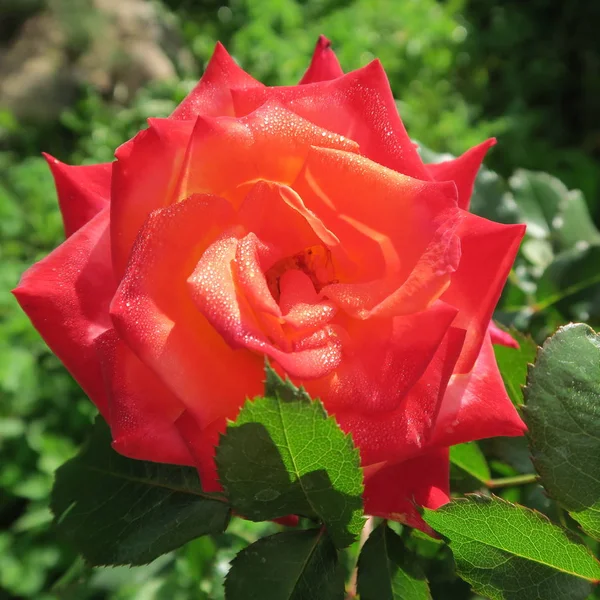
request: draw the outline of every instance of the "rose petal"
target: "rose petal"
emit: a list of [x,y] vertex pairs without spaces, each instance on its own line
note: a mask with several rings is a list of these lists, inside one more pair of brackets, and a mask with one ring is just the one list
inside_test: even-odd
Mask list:
[[416,507],[421,506],[431,509],[436,509],[449,502],[449,454],[447,448],[434,450],[399,464],[382,467],[371,476],[366,475],[364,496],[365,512],[370,515],[401,522],[431,534],[433,530],[423,521]]
[[100,360],[108,394],[108,409],[107,420],[110,426],[113,438],[113,448],[121,454],[136,459],[164,463],[191,465],[195,463],[174,423],[186,408],[148,366],[141,362],[119,337],[114,329],[110,329],[96,339],[96,347]]
[[476,360],[484,338],[494,309],[497,303],[518,250],[520,242],[525,232],[525,225],[507,225],[496,223],[469,213],[464,213],[464,218],[459,228],[458,234],[461,240],[461,259],[457,269],[453,274],[450,286],[441,299],[458,308],[459,312],[455,325],[468,330],[464,349],[457,366],[457,373],[468,373]]
[[111,229],[113,262],[116,276],[120,279],[124,273],[132,246],[140,229],[151,211],[170,205],[185,154],[185,150],[193,127],[193,122],[166,120],[168,119],[150,119],[149,128],[141,132],[114,153],[117,159],[113,167],[111,213],[110,225]]
[[[302,331],[308,329],[315,330],[330,322],[337,312],[335,305],[330,302],[321,300],[315,289],[312,281],[306,274],[298,270],[291,270],[282,275],[280,281],[280,300],[279,305],[282,312],[284,324],[293,330]],[[288,335],[294,335],[287,328]]]
[[220,335],[197,309],[189,293],[187,281],[206,248],[228,225],[233,217],[230,206],[222,198],[207,196],[193,196],[187,200],[152,213],[138,235],[126,272],[111,305],[111,312],[117,332],[141,360],[151,368],[203,426],[224,415],[234,414],[246,396],[260,393],[263,376],[263,360],[249,353],[234,352]]
[[361,154],[382,165],[409,176],[424,180],[431,179],[402,123],[384,70],[379,61],[373,61],[369,65],[333,80],[300,86],[256,88],[232,91],[236,116],[246,115],[269,100],[276,100],[302,117],[318,126],[355,141],[359,145]]
[[302,198],[307,208],[319,216],[324,225],[338,237],[342,246],[356,267],[356,272],[340,274],[340,280],[353,282],[372,281],[391,275],[402,281],[406,279],[427,247],[440,225],[458,211],[456,203],[456,189],[453,183],[435,183],[416,180],[385,168],[363,157],[334,149],[312,148],[301,171],[292,187]]
[[428,171],[435,181],[454,181],[458,190],[458,203],[460,208],[468,210],[475,180],[484,158],[489,148],[496,144],[496,140],[492,138],[470,149],[459,157],[451,160],[426,165]]
[[112,171],[112,163],[103,163],[94,165],[78,166],[72,166],[61,162],[48,154],[42,153],[51,169],[54,179],[63,220],[66,238],[70,236],[88,222],[110,202],[110,191]]
[[[365,382],[361,387],[364,395],[361,403],[355,398],[354,407],[346,399],[344,408],[330,407],[329,396],[323,396],[327,410],[334,413],[341,428],[351,434],[361,454],[361,463],[365,466],[385,461],[396,462],[409,459],[424,451],[431,443],[432,427],[440,408],[453,367],[459,355],[464,339],[464,330],[448,328],[450,321],[447,314],[440,313],[438,320],[447,319],[436,331],[436,322],[424,312],[419,319],[421,327],[414,326],[407,320],[404,328],[397,328],[394,339],[389,342],[388,351],[377,378],[374,372],[366,373]],[[347,366],[345,386],[352,385],[349,368],[353,366],[351,361]]]
[[526,428],[509,398],[498,369],[490,337],[487,334],[478,358],[471,372],[465,375],[455,375],[449,384],[434,429],[432,443],[438,446],[448,446],[479,439],[498,436],[516,436],[523,435]]
[[238,211],[237,219],[245,228],[247,232],[252,232],[262,241],[277,248],[283,257],[289,257],[309,247],[322,244],[330,248],[339,248],[339,241],[333,233],[327,229],[316,215],[307,209],[302,200],[295,191],[288,187],[274,182],[259,180],[249,190]]
[[300,85],[335,79],[343,75],[343,71],[335,54],[331,47],[331,43],[325,36],[320,35],[316,44],[312,59],[309,67],[299,83]]
[[405,395],[424,373],[456,314],[456,309],[439,301],[430,310],[408,317],[367,321],[359,321],[338,315],[338,321],[346,328],[345,355],[343,363],[329,378],[304,384],[312,396],[325,398],[328,410],[334,412],[346,411],[359,413],[380,412],[397,408]]
[[233,104],[230,91],[233,87],[237,90],[244,90],[265,87],[237,65],[221,43],[217,42],[212,56],[200,81],[175,110],[169,118],[179,120],[192,120],[199,116],[234,116]]
[[[181,437],[187,445],[190,454],[194,459],[200,478],[203,490],[209,492],[217,492],[222,491],[222,487],[218,480],[218,476],[214,460],[216,447],[219,442],[220,434],[226,430],[226,417],[219,418],[205,427],[202,427],[190,411],[185,411],[175,423]],[[228,416],[234,419],[235,413]]]
[[[293,182],[302,167],[311,146],[320,146],[351,151],[357,150],[356,144],[318,127],[274,102],[267,102],[255,111],[240,119],[226,117],[218,118],[198,118],[190,139],[177,191],[177,199],[182,199],[194,193],[210,193],[217,194],[235,202],[235,198],[239,198],[238,187],[261,179],[286,184]],[[242,199],[247,190],[243,189]]]
[[341,359],[341,344],[335,330],[320,330],[319,335],[295,343],[293,347],[282,349],[272,344],[268,338],[269,331],[263,329],[263,323],[256,317],[249,299],[238,293],[235,259],[239,242],[237,238],[223,236],[209,247],[202,256],[189,280],[189,287],[194,301],[199,310],[232,348],[245,348],[260,354],[265,354],[276,360],[289,375],[303,379],[322,377],[336,367]]
[[460,215],[455,214],[440,226],[405,281],[393,276],[374,282],[351,284],[333,284],[322,288],[322,295],[330,299],[353,317],[365,320],[375,318],[386,318],[411,314],[425,310],[435,302],[449,286],[452,273],[457,269],[460,258],[460,240],[456,234],[461,219]]
[[105,208],[45,258],[26,271],[14,293],[19,303],[48,345],[64,364],[104,416],[107,412],[106,395],[99,361],[94,348],[95,339],[111,326],[108,314],[108,307],[116,286],[111,269],[109,222],[109,209]]

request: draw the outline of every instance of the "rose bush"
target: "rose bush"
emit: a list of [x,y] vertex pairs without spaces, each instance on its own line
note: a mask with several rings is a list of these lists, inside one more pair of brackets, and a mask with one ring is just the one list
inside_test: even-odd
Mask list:
[[378,61],[345,75],[326,39],[320,38],[307,73],[296,87],[265,87],[240,68],[219,44],[200,82],[169,119],[149,119],[149,127],[118,149],[114,163],[71,167],[49,157],[68,239],[26,273],[14,293],[37,329],[87,393],[111,427],[115,450],[132,458],[196,466],[206,490],[218,490],[213,451],[228,418],[234,418],[245,398],[262,393],[264,357],[323,403],[359,448],[365,472],[365,512],[422,526],[414,502],[434,509],[449,500],[448,447],[489,436],[523,434],[524,426],[506,394],[494,357],[492,342],[514,343],[489,322],[525,230],[523,226],[497,224],[467,212],[475,175],[492,139],[453,160],[428,166],[422,162],[399,117],[384,71]]

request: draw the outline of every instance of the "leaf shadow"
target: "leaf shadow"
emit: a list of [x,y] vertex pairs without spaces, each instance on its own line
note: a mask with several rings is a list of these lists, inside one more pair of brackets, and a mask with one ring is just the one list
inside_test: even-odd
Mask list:
[[[229,429],[227,433],[228,443],[219,445],[217,456],[221,482],[228,491],[229,499],[235,511],[249,520],[259,521],[285,517],[292,514],[320,520],[325,524],[337,547],[344,547],[354,542],[362,527],[362,495],[352,496],[339,489],[341,481],[333,480],[325,468],[318,468],[318,461],[314,470],[295,477],[288,470],[279,449],[265,426],[259,423],[246,423]],[[240,450],[244,460],[240,460]]]

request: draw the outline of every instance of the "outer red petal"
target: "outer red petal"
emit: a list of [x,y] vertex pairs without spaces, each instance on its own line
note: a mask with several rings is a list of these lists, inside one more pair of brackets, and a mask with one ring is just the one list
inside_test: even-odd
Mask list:
[[150,213],[154,210],[170,204],[184,158],[189,138],[193,128],[193,122],[162,119],[151,119],[149,128],[141,132],[115,152],[117,160],[113,167],[111,214],[111,224],[112,254],[115,273],[119,280],[123,275],[131,249],[138,233]]
[[490,337],[487,335],[471,374],[454,376],[449,385],[434,427],[432,444],[438,446],[448,446],[484,438],[500,436],[516,436],[523,435],[526,428],[506,392],[505,387],[498,369]]
[[410,139],[399,116],[386,74],[378,60],[369,65],[333,80],[308,85],[285,87],[253,88],[240,92],[234,91],[233,96],[236,115],[246,115],[269,99],[275,99],[309,121],[323,128],[353,140],[359,144],[361,154],[382,165],[409,176],[424,180],[432,180],[420,158],[415,146]]
[[370,476],[366,472],[365,490],[364,494],[365,510],[367,514],[405,523],[431,534],[431,529],[420,517],[416,505],[432,509],[436,509],[449,501],[449,455],[447,447],[430,451],[410,460],[394,465],[382,467]]
[[[203,490],[210,492],[222,491],[222,487],[219,482],[216,467],[214,460],[216,447],[219,442],[219,436],[226,430],[226,421],[224,417],[215,420],[206,427],[202,427],[190,411],[185,411],[175,424],[182,438],[186,444],[198,470]],[[235,417],[234,413],[231,418]]]
[[185,407],[148,366],[141,362],[137,357],[119,337],[114,329],[110,329],[96,339],[96,348],[100,358],[108,395],[108,405],[107,418],[113,437],[113,447],[120,453],[131,458],[156,462],[189,465],[195,465],[194,461],[174,424],[184,411]]
[[310,65],[306,72],[299,83],[300,85],[335,79],[343,75],[343,71],[335,54],[331,47],[331,43],[325,36],[321,35],[317,42]]
[[457,158],[443,162],[426,165],[428,171],[434,180],[439,181],[454,181],[457,187],[459,207],[465,210],[468,210],[475,180],[480,167],[489,148],[496,144],[496,140],[492,138],[470,149]]
[[[352,381],[351,373],[346,373],[348,391],[355,396],[362,391],[364,395],[362,399],[355,398],[354,407],[346,400],[347,405],[338,410],[329,406],[329,397],[322,395],[323,400],[328,411],[335,413],[336,419],[343,430],[352,434],[354,442],[359,447],[362,465],[370,465],[386,461],[395,462],[407,460],[424,451],[430,443],[432,428],[440,408],[453,367],[460,353],[464,337],[464,331],[447,327],[452,319],[441,313],[435,321],[422,313],[418,323],[423,330],[415,323],[413,331],[406,329],[389,347],[392,351],[380,367],[378,378],[374,372],[363,382],[357,377]],[[440,318],[446,316],[446,323],[440,322]],[[311,393],[311,385],[306,387]],[[434,329],[439,325],[439,332]],[[355,365],[357,372],[360,365]]]
[[72,166],[61,162],[48,154],[42,153],[51,169],[54,179],[58,197],[60,209],[62,213],[66,238],[71,235],[89,221],[110,202],[110,196],[112,169],[112,163],[106,163],[84,166]]
[[222,44],[218,42],[201,80],[190,93],[175,110],[170,118],[180,120],[194,119],[198,116],[234,116],[234,111],[230,89],[243,90],[265,87],[237,65]]
[[111,305],[111,312],[117,332],[141,360],[151,368],[204,427],[222,416],[233,417],[246,396],[260,393],[263,376],[263,364],[260,356],[232,350],[197,309],[189,293],[187,280],[207,247],[231,222],[230,206],[219,197],[195,196],[184,201],[152,213],[138,235],[126,272]]
[[458,234],[461,240],[461,259],[457,269],[453,274],[450,286],[441,299],[460,310],[454,325],[468,330],[465,347],[456,369],[456,373],[468,373],[472,368],[478,355],[494,309],[497,303],[519,248],[520,242],[525,232],[525,225],[507,225],[496,223],[469,213],[464,213],[465,217],[460,226]]
[[488,331],[491,337],[492,343],[502,345],[513,348],[518,349],[519,345],[517,341],[513,339],[511,335],[497,326],[492,319],[489,324]]
[[103,415],[107,418],[106,394],[99,361],[94,346],[96,338],[111,327],[108,308],[116,286],[112,273],[108,224],[109,215],[107,207],[69,238],[49,255],[26,271],[14,293],[18,301],[46,342],[75,378]]

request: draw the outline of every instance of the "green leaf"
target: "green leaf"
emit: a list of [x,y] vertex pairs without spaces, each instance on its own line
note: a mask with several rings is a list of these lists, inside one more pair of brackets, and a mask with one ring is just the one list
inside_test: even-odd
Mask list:
[[103,420],[98,417],[89,440],[78,455],[58,469],[50,505],[56,517],[58,528],[91,565],[138,565],[147,563],[195,538],[206,534],[223,532],[229,520],[229,508],[225,502],[203,492],[195,469],[128,459],[112,451],[110,432]]
[[519,223],[522,219],[519,209],[512,194],[508,190],[507,182],[497,174],[483,165],[480,169],[476,178],[472,196],[471,197],[471,212],[494,221],[504,223]]
[[533,265],[542,269],[546,268],[554,260],[554,252],[551,244],[547,239],[543,239],[530,237],[530,238],[524,240],[521,246],[521,254]]
[[491,474],[486,459],[476,442],[468,442],[450,447],[450,461],[455,465],[459,467],[473,477],[484,484],[491,479]]
[[[591,246],[584,244],[580,247],[575,247],[564,251],[555,256],[554,260],[544,271],[537,284],[536,303],[532,308],[537,311],[543,310],[555,304],[570,318],[587,321],[600,319],[600,307],[597,300],[600,292],[600,273],[598,266],[600,259],[600,246]],[[569,301],[563,302],[567,297]]]
[[292,383],[283,381],[267,367],[267,389],[273,395],[246,402],[235,422],[229,424],[217,448],[216,459],[220,480],[235,511],[249,519],[259,521],[297,514],[320,519],[326,526],[336,546],[342,548],[352,543],[362,528],[362,475],[358,451],[354,448],[351,438],[343,433],[333,418],[328,417],[320,401],[311,401],[303,390],[292,391]]
[[527,226],[527,236],[540,239],[549,237],[552,226],[552,221],[557,213],[560,202],[567,190],[560,181],[545,173],[535,172],[519,169],[511,176],[509,183],[520,211],[522,220]]
[[561,247],[568,248],[573,246],[580,245],[582,241],[591,244],[600,244],[600,233],[594,224],[584,197],[580,190],[573,190],[566,193],[560,203],[558,218],[554,219],[554,224]]
[[299,401],[312,402],[310,397],[303,387],[296,387],[288,378],[282,379],[274,369],[266,361],[265,368],[266,377],[265,382],[265,397],[278,398],[286,402]]
[[571,533],[556,526],[540,513],[504,501],[496,497],[471,495],[466,498],[455,500],[435,511],[425,509],[423,518],[433,528],[449,540],[459,575],[473,586],[475,591],[494,600],[583,600],[591,593],[592,585],[600,579],[600,565],[585,546]]
[[600,539],[600,338],[588,325],[576,324],[560,328],[557,333],[546,341],[539,353],[535,366],[530,369],[527,383],[524,416],[529,429],[529,440],[534,463],[548,494],[563,505],[591,536]]
[[342,600],[344,595],[344,581],[343,572],[339,566],[336,549],[325,532],[318,529],[290,531],[273,535],[262,539],[242,550],[233,560],[225,582],[225,590],[226,600]]
[[361,551],[358,562],[357,590],[362,600],[430,600],[431,596],[427,582],[422,571],[416,562],[416,557],[406,549],[399,535],[390,529],[384,521],[372,532]]
[[537,346],[530,336],[519,332],[515,329],[511,329],[509,333],[519,344],[519,349],[498,345],[493,346],[497,363],[509,396],[513,403],[518,406],[523,404],[523,393],[522,388],[526,382],[528,364],[533,363],[535,359],[536,355]]

